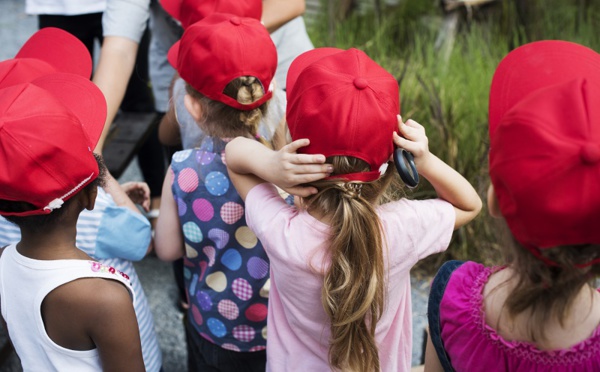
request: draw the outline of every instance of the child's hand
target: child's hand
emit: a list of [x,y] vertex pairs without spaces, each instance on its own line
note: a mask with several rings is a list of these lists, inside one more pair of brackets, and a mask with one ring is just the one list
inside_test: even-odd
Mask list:
[[424,164],[431,154],[428,147],[428,139],[425,132],[425,128],[414,120],[410,119],[405,123],[402,122],[402,118],[398,114],[398,121],[399,131],[403,137],[394,132],[393,137],[394,142],[397,146],[406,150],[412,153],[417,169]]
[[304,197],[317,193],[317,189],[313,187],[301,186],[303,184],[319,180],[329,176],[333,170],[332,164],[325,164],[325,156],[321,155],[298,154],[297,150],[302,147],[309,145],[309,139],[300,139],[286,145],[278,151],[273,153],[271,161],[271,169],[270,176],[268,180],[291,194]]
[[150,206],[150,193],[149,186],[144,182],[127,182],[120,185],[122,189],[135,204],[139,204],[148,213]]

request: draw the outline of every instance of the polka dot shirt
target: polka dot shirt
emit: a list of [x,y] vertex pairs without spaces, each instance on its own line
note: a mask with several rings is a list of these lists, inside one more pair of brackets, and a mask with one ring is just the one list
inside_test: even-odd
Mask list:
[[202,337],[226,349],[243,352],[263,350],[266,346],[267,299],[269,290],[269,261],[257,236],[246,226],[244,204],[229,179],[224,159],[225,140],[206,136],[198,148],[178,152],[173,155],[170,171],[174,173],[172,189],[177,206],[185,242],[184,277],[190,307],[188,319]]

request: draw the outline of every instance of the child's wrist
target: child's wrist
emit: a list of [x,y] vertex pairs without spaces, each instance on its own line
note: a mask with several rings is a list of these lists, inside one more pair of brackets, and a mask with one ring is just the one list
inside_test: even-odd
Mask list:
[[415,164],[420,175],[422,172],[426,173],[427,171],[431,166],[432,160],[436,157],[431,152],[427,152],[427,153],[415,158]]

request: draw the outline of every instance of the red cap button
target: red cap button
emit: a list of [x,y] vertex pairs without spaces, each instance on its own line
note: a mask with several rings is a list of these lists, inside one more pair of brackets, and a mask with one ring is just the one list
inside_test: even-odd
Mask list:
[[361,90],[365,89],[368,85],[368,82],[363,78],[355,78],[353,82],[353,83],[357,89]]
[[230,22],[234,25],[239,25],[241,24],[241,20],[237,17],[234,17],[230,19]]

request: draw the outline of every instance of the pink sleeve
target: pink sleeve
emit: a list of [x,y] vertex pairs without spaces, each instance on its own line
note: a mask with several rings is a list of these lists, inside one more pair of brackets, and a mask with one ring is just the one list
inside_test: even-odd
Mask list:
[[[435,253],[441,252],[447,249],[454,229],[455,213],[453,206],[449,203],[440,199],[420,200],[410,200],[402,199],[402,200],[382,206],[382,219],[392,246],[391,251],[402,252],[408,254],[417,261]],[[395,255],[400,260],[407,259],[406,254]]]
[[284,199],[279,194],[275,186],[269,183],[262,183],[252,188],[247,195],[245,202],[245,214],[248,227],[256,234],[259,239],[265,235],[273,225],[277,217],[284,217],[282,211],[289,208]]

